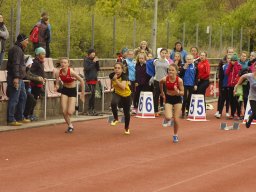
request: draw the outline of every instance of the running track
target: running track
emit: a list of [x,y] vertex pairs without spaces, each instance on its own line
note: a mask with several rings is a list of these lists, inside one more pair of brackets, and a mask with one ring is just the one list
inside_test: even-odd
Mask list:
[[131,119],[131,136],[123,135],[123,124],[113,127],[106,123],[106,119],[91,121],[79,122],[75,123],[76,130],[74,134],[68,135],[64,133],[65,128],[63,124],[31,129],[0,133],[0,192],[109,192],[171,192],[208,192],[256,192],[256,125],[247,130],[243,124],[239,131],[219,131],[220,120],[214,119],[212,111],[208,118],[209,122],[190,122],[182,119],[182,127],[180,131],[180,141],[177,145],[172,143],[171,128],[165,128],[161,126],[162,118],[152,119]]

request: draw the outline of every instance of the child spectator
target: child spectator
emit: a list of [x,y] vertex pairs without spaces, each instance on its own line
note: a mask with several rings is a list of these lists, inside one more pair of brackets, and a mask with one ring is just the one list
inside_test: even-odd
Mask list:
[[188,54],[186,58],[186,62],[183,68],[182,69],[181,73],[183,77],[184,87],[184,93],[182,107],[182,118],[186,117],[185,116],[185,110],[187,115],[189,109],[191,97],[192,93],[197,90],[197,71],[196,67],[193,62],[194,57],[190,54]]
[[230,106],[229,98],[229,94],[228,79],[228,75],[226,73],[228,66],[231,60],[232,55],[227,55],[226,59],[226,63],[223,65],[221,70],[222,72],[220,76],[219,77],[219,81],[222,82],[222,83],[219,89],[220,90],[219,97],[219,103],[220,101],[218,108],[219,109],[218,114],[215,114],[216,119],[217,118],[221,118],[223,109],[224,107],[225,102],[226,104],[226,117],[227,117],[231,116],[228,114],[229,110],[229,104]]
[[135,87],[134,104],[134,108],[133,113],[136,113],[137,111],[139,100],[140,95],[141,91],[149,91],[149,81],[150,77],[146,72],[146,54],[140,53],[137,57],[137,61],[135,69]]
[[234,95],[234,87],[237,83],[239,78],[239,73],[242,68],[242,67],[238,62],[238,58],[237,54],[233,54],[232,58],[231,56],[231,61],[228,65],[228,67],[225,73],[227,76],[228,74],[228,86],[229,90],[228,95],[229,93],[229,98],[231,109],[231,114],[230,119],[234,119],[235,113],[237,111],[238,120],[240,118],[241,108],[239,105],[238,100],[239,99],[235,96]]

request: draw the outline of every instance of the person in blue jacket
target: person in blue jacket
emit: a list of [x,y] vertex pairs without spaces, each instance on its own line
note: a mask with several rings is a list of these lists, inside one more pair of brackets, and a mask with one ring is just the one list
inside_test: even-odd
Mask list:
[[179,42],[179,41],[175,43],[175,45],[174,49],[173,49],[171,54],[170,57],[174,62],[175,53],[177,52],[180,52],[181,56],[182,63],[185,63],[186,58],[187,54],[187,53],[183,48],[181,42]]
[[[182,118],[186,117],[185,116],[185,112],[187,111],[188,112],[190,104],[191,96],[197,89],[197,74],[198,72],[196,67],[194,63],[193,62],[194,58],[193,55],[190,54],[186,56],[186,62],[180,72],[183,77],[184,87],[184,93],[182,107]],[[187,113],[186,114],[187,116]]]

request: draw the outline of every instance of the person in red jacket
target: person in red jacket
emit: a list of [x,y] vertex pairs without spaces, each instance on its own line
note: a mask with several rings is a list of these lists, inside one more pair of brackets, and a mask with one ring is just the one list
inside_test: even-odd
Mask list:
[[207,89],[209,85],[210,67],[209,61],[207,59],[207,53],[205,52],[201,52],[200,55],[200,62],[199,62],[197,67],[198,69],[198,79],[197,94],[203,94],[205,97],[206,89]]
[[241,106],[239,105],[238,98],[233,94],[234,92],[234,88],[237,83],[239,79],[239,73],[242,68],[242,66],[238,63],[238,59],[239,59],[236,53],[235,52],[231,58],[231,62],[229,62],[228,67],[225,73],[228,75],[228,79],[229,95],[229,100],[231,108],[231,114],[230,119],[233,119],[236,111],[237,110],[237,117],[239,120],[241,111]]

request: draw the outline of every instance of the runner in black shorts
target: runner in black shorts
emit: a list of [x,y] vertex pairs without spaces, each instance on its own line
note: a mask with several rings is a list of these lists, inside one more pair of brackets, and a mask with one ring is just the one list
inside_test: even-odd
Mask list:
[[[178,77],[177,72],[178,74],[178,68],[176,64],[171,64],[168,70],[168,75],[162,79],[160,81],[160,87],[161,95],[164,97],[165,101],[165,119],[163,125],[163,126],[167,126],[172,117],[173,117],[174,123],[174,129],[173,142],[176,143],[178,142],[178,134],[177,136],[179,125],[179,117],[181,110],[182,104],[182,100],[181,96],[184,94],[184,90],[183,81],[182,79]],[[163,88],[163,84],[165,84],[166,88],[166,94],[164,93]],[[173,108],[174,110],[174,114],[172,114]]]

